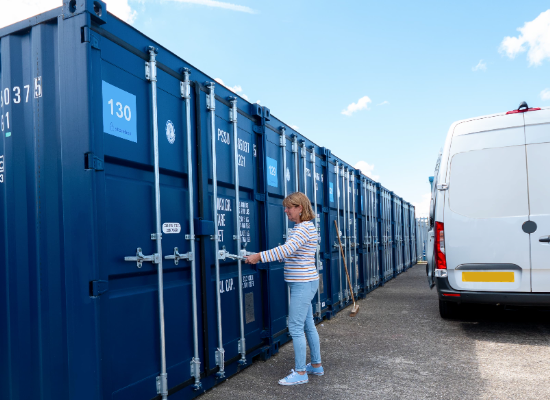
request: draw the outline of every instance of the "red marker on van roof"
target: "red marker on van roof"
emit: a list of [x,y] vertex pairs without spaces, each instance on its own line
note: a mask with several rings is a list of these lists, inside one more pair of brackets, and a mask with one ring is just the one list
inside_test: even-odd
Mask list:
[[530,111],[534,111],[541,110],[541,108],[529,108],[526,102],[525,101],[521,103],[517,110],[508,111],[506,114],[513,114],[526,112]]

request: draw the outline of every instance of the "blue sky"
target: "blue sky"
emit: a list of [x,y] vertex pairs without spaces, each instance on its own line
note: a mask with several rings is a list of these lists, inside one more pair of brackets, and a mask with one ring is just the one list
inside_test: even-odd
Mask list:
[[[212,77],[220,79],[239,94],[270,108],[272,113],[318,144],[331,149],[333,153],[352,164],[364,162],[363,168],[386,187],[418,206],[420,212],[426,211],[429,189],[428,177],[432,174],[436,159],[450,125],[456,120],[515,109],[522,100],[532,106],[550,106],[550,70],[550,4],[542,1],[469,1],[453,2],[431,1],[414,2],[408,1],[269,1],[232,0],[232,2],[205,0],[107,0],[108,9]],[[41,0],[41,8],[47,1],[53,1],[52,9],[61,1]],[[35,2],[39,0],[24,0],[16,4]]]

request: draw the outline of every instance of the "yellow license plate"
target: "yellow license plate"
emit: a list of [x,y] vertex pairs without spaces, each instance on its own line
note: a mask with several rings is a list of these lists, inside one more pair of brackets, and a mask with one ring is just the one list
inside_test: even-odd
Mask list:
[[462,281],[465,282],[514,282],[514,272],[474,272],[470,271],[468,272],[462,272]]

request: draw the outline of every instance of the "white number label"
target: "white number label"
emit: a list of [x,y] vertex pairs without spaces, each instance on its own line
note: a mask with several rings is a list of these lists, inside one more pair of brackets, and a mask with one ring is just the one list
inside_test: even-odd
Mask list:
[[276,168],[273,166],[269,166],[269,173],[274,176],[276,176]]
[[25,85],[24,88],[25,89],[27,90],[26,95],[26,102],[28,102],[30,87],[30,85]]
[[238,165],[244,167],[245,167],[245,160],[246,160],[244,156],[240,155],[238,155]]
[[34,97],[37,98],[42,97],[41,79],[41,75],[40,77],[35,78],[35,88]]
[[8,105],[10,100],[10,93],[8,88],[7,87],[4,91],[4,101],[5,105]]
[[124,118],[128,121],[132,120],[131,119],[131,111],[130,107],[126,105],[124,108]]
[[3,132],[5,128],[5,126],[8,130],[10,129],[9,118],[9,113],[6,113],[5,118],[6,123],[5,121],[4,123],[4,115],[2,115],[0,119],[0,123],[1,131]]
[[13,90],[15,94],[14,102],[15,104],[19,104],[21,99],[20,92],[20,88],[17,86],[13,88]]
[[132,116],[131,112],[131,108],[127,105],[124,106],[119,102],[114,103],[113,99],[109,99],[108,103],[111,107],[111,115],[114,115],[114,108],[113,104],[115,104],[118,110],[117,110],[116,115],[119,119],[124,117],[127,121],[130,121]]

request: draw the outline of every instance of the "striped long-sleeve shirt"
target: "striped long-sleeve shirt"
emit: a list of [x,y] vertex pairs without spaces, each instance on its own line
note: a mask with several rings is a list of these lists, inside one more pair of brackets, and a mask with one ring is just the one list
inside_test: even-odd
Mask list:
[[284,276],[286,282],[308,282],[320,279],[315,264],[315,254],[318,241],[318,235],[314,223],[310,221],[305,221],[294,226],[289,235],[285,244],[269,250],[260,253],[262,262],[285,261]]

